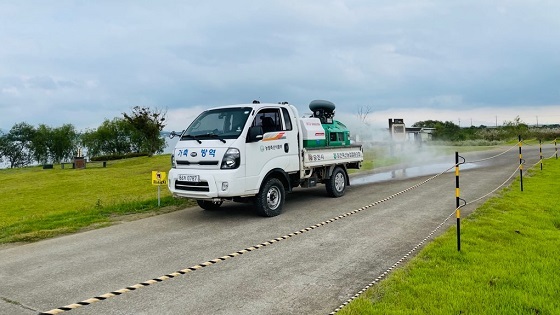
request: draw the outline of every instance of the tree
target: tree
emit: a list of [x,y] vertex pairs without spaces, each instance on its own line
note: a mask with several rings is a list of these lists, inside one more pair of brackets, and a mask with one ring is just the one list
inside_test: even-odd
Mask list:
[[417,122],[412,125],[413,127],[432,128],[436,128],[436,125],[439,124],[443,124],[443,122],[436,120],[428,120],[424,121],[421,121]]
[[435,132],[433,134],[433,139],[456,141],[465,139],[465,135],[462,133],[461,128],[457,125],[450,121],[445,122],[434,120],[425,120],[427,121],[422,121],[414,123],[412,127],[435,128]]
[[81,142],[83,146],[87,148],[88,155],[91,157],[102,155],[123,154],[132,152],[132,134],[135,132],[130,125],[130,124],[123,119],[115,118],[112,120],[105,120],[97,129],[91,130],[86,130],[81,137]]
[[23,122],[14,125],[7,134],[3,135],[0,146],[1,153],[10,164],[10,168],[21,167],[31,164],[33,157],[33,151],[32,142],[35,132],[35,128],[27,123]]
[[5,136],[5,135],[1,129],[0,132],[0,163],[2,163],[3,162],[4,152],[5,145],[7,144],[7,140]]
[[503,128],[503,129],[508,137],[513,138],[514,138],[520,135],[524,138],[526,134],[527,134],[529,129],[528,125],[521,121],[520,117],[516,115],[516,118],[512,121],[504,121]]
[[134,138],[136,147],[139,151],[151,154],[163,152],[165,145],[165,140],[159,135],[165,126],[166,112],[160,109],[153,109],[146,107],[134,106],[131,114],[123,113],[124,118],[138,133],[134,135],[138,138]]
[[74,155],[78,142],[78,134],[72,124],[65,124],[62,126],[51,130],[51,145],[49,149],[49,155],[53,162],[58,163],[62,162],[63,160],[67,160],[71,159]]
[[36,161],[41,164],[46,164],[50,159],[50,153],[52,145],[52,128],[43,124],[40,124],[37,129],[32,140],[33,156]]
[[369,125],[367,121],[367,116],[371,113],[372,109],[373,108],[369,105],[362,105],[358,107],[357,118],[363,123],[367,125]]
[[464,136],[459,126],[450,121],[447,121],[441,124],[437,125],[436,126],[436,134],[435,132],[436,137],[442,139],[442,140],[459,141],[464,140]]
[[70,124],[66,124],[60,127],[54,128],[41,124],[35,131],[31,145],[34,159],[40,164],[44,164],[49,162],[58,163],[72,158],[74,154],[78,141],[78,135],[74,126]]

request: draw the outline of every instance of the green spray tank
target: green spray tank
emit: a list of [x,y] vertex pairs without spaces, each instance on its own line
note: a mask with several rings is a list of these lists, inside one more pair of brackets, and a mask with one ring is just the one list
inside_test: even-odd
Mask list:
[[347,146],[345,145],[350,145],[350,134],[348,128],[342,123],[340,121],[334,120],[335,104],[329,101],[323,100],[315,100],[309,103],[309,107],[312,112],[312,116],[309,118],[302,118],[301,122],[303,131],[304,147]]

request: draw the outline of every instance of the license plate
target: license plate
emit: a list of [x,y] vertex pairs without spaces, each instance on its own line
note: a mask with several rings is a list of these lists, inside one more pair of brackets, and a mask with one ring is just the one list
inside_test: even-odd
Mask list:
[[199,175],[179,175],[178,177],[179,181],[195,182],[199,182]]

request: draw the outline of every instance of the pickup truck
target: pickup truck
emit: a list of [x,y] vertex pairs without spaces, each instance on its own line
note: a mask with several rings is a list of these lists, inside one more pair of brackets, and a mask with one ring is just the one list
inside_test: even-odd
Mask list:
[[351,144],[349,132],[345,125],[333,119],[335,106],[332,102],[317,100],[310,103],[310,108],[314,113],[309,117],[300,117],[296,107],[287,103],[262,103],[255,101],[251,104],[232,105],[213,108],[204,111],[182,132],[172,155],[172,167],[169,173],[168,186],[173,196],[195,199],[200,207],[206,210],[213,210],[219,208],[225,200],[253,203],[257,214],[268,217],[279,215],[282,210],[286,194],[296,187],[313,187],[320,183],[325,184],[327,196],[342,197],[349,182],[348,169],[359,169],[363,160],[362,145]]

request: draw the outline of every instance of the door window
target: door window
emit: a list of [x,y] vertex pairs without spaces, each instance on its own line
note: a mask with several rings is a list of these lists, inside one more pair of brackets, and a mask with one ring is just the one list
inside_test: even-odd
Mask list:
[[286,108],[282,108],[282,112],[284,119],[285,127],[284,131],[285,130],[289,131],[292,130],[292,124],[290,116],[288,111]]
[[281,119],[280,113],[278,109],[263,109],[256,115],[252,125],[255,126],[261,126],[264,133],[276,131],[280,131],[283,129]]

